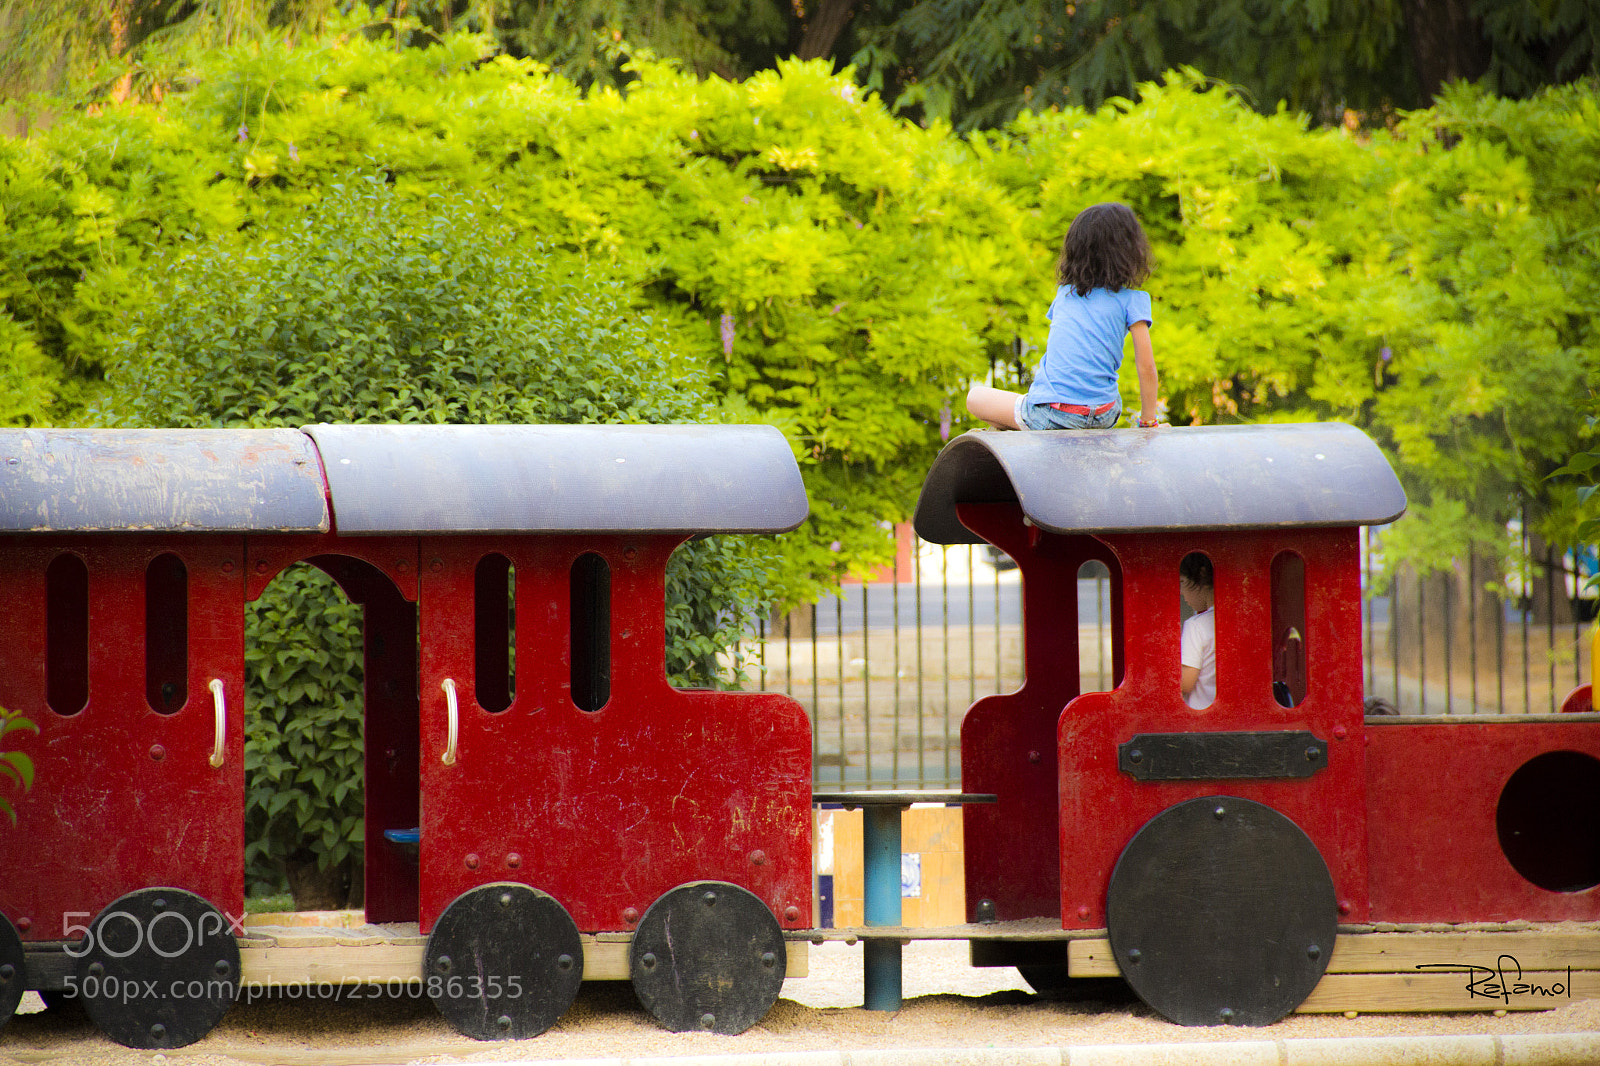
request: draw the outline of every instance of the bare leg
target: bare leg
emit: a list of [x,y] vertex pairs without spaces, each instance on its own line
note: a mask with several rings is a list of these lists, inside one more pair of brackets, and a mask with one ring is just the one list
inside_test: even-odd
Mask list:
[[1001,429],[1021,429],[1015,418],[1015,405],[1020,394],[976,384],[970,388],[966,400],[969,413],[973,416]]

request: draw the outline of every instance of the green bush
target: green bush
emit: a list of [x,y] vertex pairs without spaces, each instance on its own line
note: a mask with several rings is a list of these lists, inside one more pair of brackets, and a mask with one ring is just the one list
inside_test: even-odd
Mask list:
[[[628,306],[628,288],[610,273],[524,239],[480,205],[447,190],[409,204],[378,173],[334,182],[325,201],[269,230],[203,242],[161,263],[152,298],[110,336],[114,406],[101,412],[108,421],[142,426],[279,426],[323,422],[539,423],[696,421],[713,416],[703,372],[675,354],[673,332]],[[281,576],[250,615],[247,633],[247,806],[251,879],[258,889],[274,886],[282,863],[309,847],[325,870],[339,868],[358,851],[361,838],[361,647],[358,608],[343,601],[327,578],[302,574]],[[753,614],[770,610],[773,549],[762,540],[730,537],[697,542],[674,557],[669,583],[667,663],[677,683],[714,684],[723,678],[715,656],[740,636]]]

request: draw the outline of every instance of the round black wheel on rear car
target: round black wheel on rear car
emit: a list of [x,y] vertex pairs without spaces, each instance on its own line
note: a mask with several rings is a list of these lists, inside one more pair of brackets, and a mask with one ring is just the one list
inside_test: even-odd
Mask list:
[[1126,846],[1112,873],[1107,900],[1107,920],[1112,950],[1123,976],[1146,1004],[1181,1025],[1268,1025],[1302,1004],[1323,976],[1337,932],[1337,906],[1331,874],[1314,844],[1293,821],[1264,804],[1236,797],[1210,796],[1178,804],[1153,817]]
[[25,989],[27,974],[25,957],[20,935],[6,916],[0,914],[0,1028],[4,1027],[17,1009]]
[[520,1039],[536,1036],[554,1025],[574,1001],[583,978],[583,944],[575,923],[565,908],[550,894],[520,883],[504,882],[480,886],[462,893],[444,910],[427,941],[422,978],[426,991],[444,1017],[462,1034],[481,1040]]
[[201,1039],[217,1025],[237,998],[241,956],[230,924],[211,902],[187,890],[167,887],[137,890],[115,900],[96,916],[73,967],[73,984],[79,1001],[97,1027],[112,1040],[127,1047],[145,1049],[177,1049]]
[[730,1035],[740,1034],[761,1020],[778,998],[787,968],[787,955],[781,927],[768,906],[747,890],[726,882],[702,881],[682,884],[659,897],[641,919],[630,947],[630,970],[635,991],[646,1010],[665,1028],[675,1031],[707,1031]]

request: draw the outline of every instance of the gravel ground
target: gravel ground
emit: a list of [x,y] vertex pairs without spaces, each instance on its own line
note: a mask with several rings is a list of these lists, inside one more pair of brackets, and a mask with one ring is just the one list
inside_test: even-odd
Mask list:
[[738,1037],[664,1032],[640,1009],[627,983],[590,982],[558,1025],[535,1040],[486,1044],[458,1036],[425,1000],[334,1003],[281,998],[237,1005],[211,1035],[189,1048],[163,1055],[120,1048],[99,1035],[80,1010],[44,1010],[34,994],[0,1034],[0,1064],[54,1062],[101,1066],[178,1062],[193,1066],[427,1063],[795,1051],[852,1048],[1024,1047],[1285,1038],[1600,1032],[1600,1000],[1540,1013],[1425,1015],[1293,1015],[1268,1029],[1195,1029],[1173,1026],[1136,1002],[1074,1001],[1031,994],[1014,968],[975,969],[968,966],[966,944],[919,940],[904,948],[904,1008],[895,1014],[862,1010],[861,947],[834,942],[810,948],[810,977],[786,981],[781,999],[760,1025]]

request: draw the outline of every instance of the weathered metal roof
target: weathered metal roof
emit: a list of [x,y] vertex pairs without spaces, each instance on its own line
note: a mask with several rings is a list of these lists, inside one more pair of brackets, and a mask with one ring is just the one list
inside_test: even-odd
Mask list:
[[329,520],[316,453],[305,435],[294,429],[234,430],[114,429],[0,429],[0,532],[50,532],[59,531],[156,532],[327,531]]
[[318,425],[304,427],[322,454],[339,534],[555,532],[778,532],[796,528],[808,513],[807,499],[796,461],[785,438],[773,427],[748,425]]
[[1375,444],[1359,429],[1336,423],[1025,432],[972,431],[949,443],[937,457],[924,484],[915,513],[915,529],[925,539],[939,543],[982,543],[956,516],[957,503],[1018,502],[1032,523],[1051,532],[1109,533],[1186,529],[1218,530],[1366,525],[1390,522],[1405,512],[1406,498],[1391,467]]

